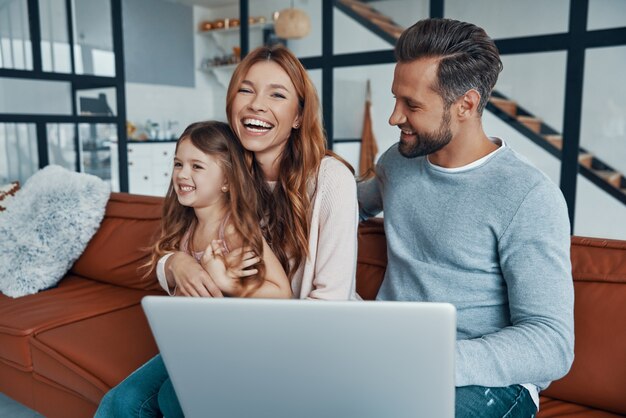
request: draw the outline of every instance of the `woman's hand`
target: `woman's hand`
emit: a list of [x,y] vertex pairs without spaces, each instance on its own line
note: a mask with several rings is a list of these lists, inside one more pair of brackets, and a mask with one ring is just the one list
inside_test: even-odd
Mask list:
[[248,248],[239,248],[224,256],[223,243],[217,240],[213,240],[204,253],[200,261],[201,266],[208,272],[210,276],[223,293],[229,296],[235,296],[240,297],[244,296],[244,287],[241,279],[258,273],[258,269],[250,268],[261,261],[259,257]]
[[175,285],[175,294],[179,294],[184,296],[207,297],[223,297],[222,292],[218,286],[206,270],[191,256],[183,252],[177,252],[169,257],[165,265],[166,274],[168,283]]

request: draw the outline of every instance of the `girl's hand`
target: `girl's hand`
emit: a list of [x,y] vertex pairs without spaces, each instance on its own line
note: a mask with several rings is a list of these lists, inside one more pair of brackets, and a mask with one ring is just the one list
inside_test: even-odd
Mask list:
[[213,240],[204,253],[200,261],[201,265],[209,274],[216,284],[224,294],[231,296],[242,296],[244,288],[241,282],[241,278],[247,277],[256,274],[259,270],[248,268],[260,262],[260,258],[247,248],[240,248],[224,256],[223,251],[223,245],[221,241]]
[[[241,247],[234,250],[225,256],[225,264],[231,268],[228,268],[230,276],[242,278],[254,275],[258,273],[258,269],[250,268],[260,262],[261,258],[256,255],[249,247]],[[221,253],[223,247],[219,247]]]

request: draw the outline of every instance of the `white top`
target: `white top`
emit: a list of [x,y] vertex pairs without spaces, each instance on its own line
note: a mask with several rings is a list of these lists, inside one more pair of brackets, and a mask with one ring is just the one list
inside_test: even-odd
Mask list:
[[[357,229],[358,225],[358,207],[356,191],[356,183],[354,177],[343,163],[332,157],[325,157],[319,166],[317,190],[313,181],[310,189],[311,201],[309,245],[309,256],[300,266],[290,281],[294,297],[302,299],[341,300],[358,300],[356,292]],[[160,284],[169,294],[165,272],[165,262],[172,253],[162,256],[157,265],[157,276]]]

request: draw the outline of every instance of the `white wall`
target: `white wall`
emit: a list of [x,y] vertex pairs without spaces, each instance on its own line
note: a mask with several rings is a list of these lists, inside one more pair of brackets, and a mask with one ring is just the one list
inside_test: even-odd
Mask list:
[[612,28],[617,27],[623,27],[626,19],[626,1],[622,0],[589,0],[588,17],[588,30]]
[[405,28],[409,27],[419,20],[428,18],[430,13],[428,0],[379,0],[367,3],[372,7],[385,12],[383,13],[392,18],[396,23]]
[[[197,34],[197,29],[202,21],[232,16],[238,16],[239,12],[237,6],[228,6],[210,9],[193,5],[193,26],[188,29],[194,33],[194,43],[195,87],[180,87],[138,83],[126,83],[127,118],[141,129],[148,119],[159,124],[163,128],[169,120],[177,122],[173,133],[174,137],[180,135],[186,126],[193,122],[209,119],[226,120],[225,109],[226,86],[220,82],[216,76],[199,70],[202,59],[217,53],[205,36]],[[236,32],[232,35],[238,36]]]
[[[0,78],[0,113],[17,114],[43,114],[72,115],[71,100],[71,87],[69,82],[61,81],[33,80],[6,78]],[[46,100],[41,98],[50,98]]]
[[[366,86],[368,78],[370,80],[372,104],[371,110],[372,120],[372,127],[379,151],[378,156],[393,144],[398,141],[399,135],[398,129],[388,124],[388,119],[393,108],[394,102],[390,89],[393,76],[394,63],[369,66],[340,68],[334,70],[334,85],[335,93],[333,102],[334,116],[334,137],[343,139],[360,138],[362,134],[362,129],[365,111]],[[348,160],[357,171],[359,168],[359,161],[360,143],[355,143],[335,144],[334,150]]]
[[373,34],[370,30],[365,28],[343,12],[335,8],[333,14],[333,30],[334,34],[333,47],[333,52],[336,54],[361,52],[379,50],[388,50],[392,48],[390,44],[379,37]]
[[446,0],[444,13],[445,17],[471,22],[484,28],[489,35],[494,39],[567,32],[569,21],[569,0],[526,0],[522,1],[516,0]]
[[626,68],[626,46],[597,48],[587,50],[584,77],[585,81],[583,93],[583,116],[581,122],[581,146],[598,156],[605,162],[626,175],[626,84],[624,80],[624,68]]
[[564,112],[566,63],[568,53],[564,51],[500,56],[504,68],[498,79],[495,90],[514,100],[527,110],[540,118],[557,131],[562,132]]

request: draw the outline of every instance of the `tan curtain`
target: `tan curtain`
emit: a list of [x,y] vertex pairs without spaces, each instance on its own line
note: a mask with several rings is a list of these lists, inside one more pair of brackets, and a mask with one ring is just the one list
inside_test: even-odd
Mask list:
[[372,127],[371,112],[371,95],[370,82],[368,79],[367,86],[364,118],[361,142],[361,146],[359,168],[359,174],[362,179],[373,177],[374,173],[374,163],[378,149]]

